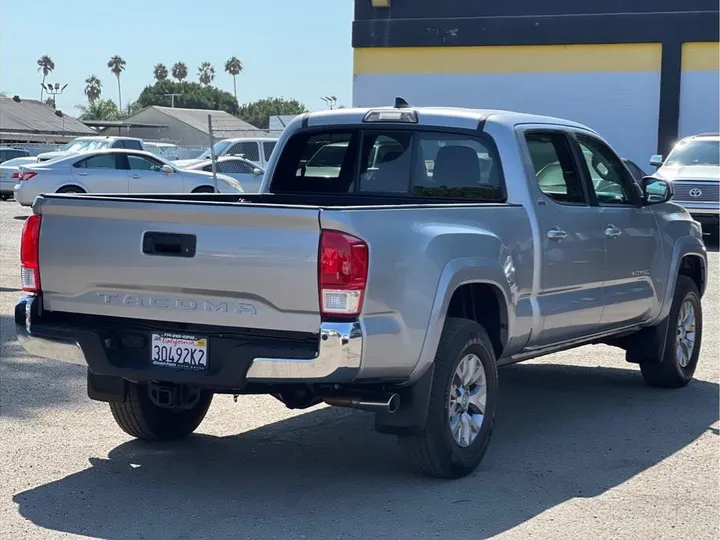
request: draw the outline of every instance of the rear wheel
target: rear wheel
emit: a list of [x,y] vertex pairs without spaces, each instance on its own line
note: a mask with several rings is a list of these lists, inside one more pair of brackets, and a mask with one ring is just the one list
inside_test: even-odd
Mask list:
[[646,383],[651,386],[666,388],[679,388],[687,385],[693,377],[698,362],[701,344],[702,332],[702,310],[699,292],[694,281],[687,276],[679,275],[677,281],[675,292],[669,315],[669,321],[664,351],[659,351],[647,361],[640,364],[641,372]]
[[192,406],[185,408],[178,407],[170,408],[161,407],[152,402],[147,385],[135,383],[128,383],[127,399],[123,402],[111,402],[109,405],[114,418],[119,427],[131,436],[148,441],[167,441],[181,439],[187,437],[200,425],[208,410],[212,400],[212,394],[207,392],[199,392],[197,399]]
[[86,191],[79,187],[75,186],[67,186],[61,188],[56,192],[59,193],[78,193],[76,194],[86,193]]
[[192,193],[213,193],[215,192],[213,187],[207,186],[200,186],[192,191]]
[[442,478],[457,478],[470,474],[479,464],[490,441],[496,407],[498,387],[497,368],[492,344],[484,328],[473,321],[450,318],[446,322],[433,366],[434,374],[426,424],[422,435],[400,436],[400,441],[416,469],[422,474]]

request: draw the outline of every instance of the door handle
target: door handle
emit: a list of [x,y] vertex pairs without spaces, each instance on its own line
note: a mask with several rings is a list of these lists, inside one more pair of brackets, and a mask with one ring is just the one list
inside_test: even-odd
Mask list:
[[605,230],[605,236],[609,238],[613,238],[618,236],[622,234],[622,231],[615,226],[611,224],[610,223]]
[[131,177],[135,179],[141,178],[142,177],[138,174],[132,174]]
[[146,231],[143,236],[143,241],[142,250],[144,254],[149,255],[190,258],[195,257],[197,240],[195,235],[189,234],[184,234],[168,233],[153,231]]
[[80,176],[86,176],[89,174],[86,172],[78,172],[76,173]]
[[558,227],[552,227],[547,233],[548,239],[553,240],[560,240],[565,239],[568,235],[567,231],[562,230]]

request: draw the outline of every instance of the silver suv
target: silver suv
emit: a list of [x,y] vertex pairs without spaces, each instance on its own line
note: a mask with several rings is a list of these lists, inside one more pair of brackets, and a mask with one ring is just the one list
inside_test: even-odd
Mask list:
[[655,175],[673,182],[675,190],[674,201],[686,208],[695,220],[703,224],[704,228],[717,235],[720,211],[720,135],[704,133],[687,137],[679,141],[664,161],[661,155],[652,156],[650,164],[659,168]]

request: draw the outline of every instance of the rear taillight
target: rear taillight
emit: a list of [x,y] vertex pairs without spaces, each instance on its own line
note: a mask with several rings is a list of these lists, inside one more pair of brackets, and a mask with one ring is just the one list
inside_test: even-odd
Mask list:
[[17,172],[16,172],[11,175],[11,179],[21,180],[20,179],[20,174]]
[[41,216],[33,214],[25,222],[23,229],[21,240],[21,251],[20,255],[21,263],[21,278],[23,290],[27,292],[41,292],[39,260],[39,240],[41,220]]
[[319,275],[320,307],[321,315],[353,317],[361,313],[367,280],[368,268],[368,246],[363,240],[348,234],[332,230],[323,230],[321,234],[319,256]]
[[20,181],[28,181],[33,178],[37,175],[37,172],[31,171],[28,171],[20,173],[19,177]]

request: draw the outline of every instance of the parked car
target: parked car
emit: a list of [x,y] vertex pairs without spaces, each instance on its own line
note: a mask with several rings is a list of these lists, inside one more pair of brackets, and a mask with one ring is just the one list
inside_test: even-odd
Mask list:
[[144,151],[145,147],[142,139],[130,137],[112,136],[90,136],[86,137],[79,137],[71,141],[59,150],[55,151],[42,153],[37,156],[37,161],[41,162],[53,160],[73,154],[98,150],[109,149],[119,149],[140,150]]
[[[252,162],[243,158],[235,156],[224,156],[216,159],[216,172],[233,178],[239,182],[244,192],[249,193],[255,193],[259,191],[263,176],[264,170]],[[212,173],[212,160],[204,160],[186,167],[187,170],[203,171]]]
[[12,159],[20,157],[25,157],[29,155],[29,151],[24,149],[15,148],[9,147],[0,147],[0,164]]
[[6,200],[13,196],[14,187],[19,181],[19,172],[20,166],[37,162],[35,157],[17,157],[3,162],[0,166],[0,200]]
[[672,182],[674,187],[674,201],[688,210],[695,220],[701,223],[704,229],[717,235],[720,218],[720,134],[705,134],[686,137],[678,142],[664,161],[661,155],[651,156],[650,165],[658,167],[655,176]]
[[[399,436],[412,464],[425,475],[456,478],[475,470],[490,441],[498,398],[498,367],[584,345],[605,343],[622,349],[650,386],[676,388],[687,385],[696,370],[702,340],[702,296],[707,286],[707,257],[699,226],[681,206],[672,203],[672,182],[649,177],[636,184],[623,162],[598,133],[573,121],[519,113],[447,108],[414,108],[399,100],[396,107],[313,112],[290,123],[280,139],[259,194],[77,197],[44,194],[37,200],[22,236],[23,295],[14,313],[18,338],[29,353],[89,367],[87,389],[90,399],[108,402],[117,425],[134,437],[153,441],[183,438],[199,427],[215,394],[270,393],[289,408],[306,408],[321,402],[373,411],[377,431]],[[334,176],[310,176],[300,162],[306,148],[346,141],[346,151],[325,166],[339,168]],[[368,174],[377,141],[392,141],[401,152]],[[539,184],[537,174],[555,160],[561,165],[555,183]],[[581,157],[583,149],[593,154],[589,164]]]
[[[231,138],[218,141],[213,147],[215,157],[230,156],[236,156],[243,157],[261,168],[265,168],[268,162],[277,142],[277,138],[259,137],[261,138],[245,137],[243,138]],[[179,166],[186,167],[212,158],[211,151],[209,148],[196,158],[185,160],[178,160]]]
[[[19,172],[19,182],[14,188],[14,199],[24,206],[30,206],[39,195],[45,193],[206,193],[214,191],[212,175],[202,172],[179,169],[163,159],[148,152],[123,150],[101,150],[76,154],[44,163],[22,166]],[[242,193],[242,188],[236,180],[223,175],[218,175],[218,191],[229,193]]]

